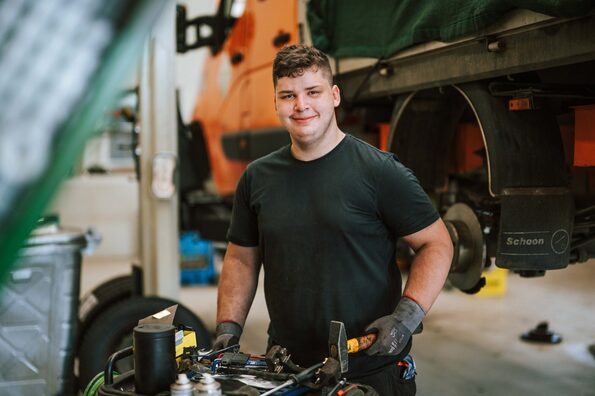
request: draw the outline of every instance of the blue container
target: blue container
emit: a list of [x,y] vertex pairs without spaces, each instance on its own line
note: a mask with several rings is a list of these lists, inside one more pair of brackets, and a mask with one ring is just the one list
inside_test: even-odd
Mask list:
[[181,284],[208,284],[213,282],[216,278],[216,272],[214,266],[214,250],[212,241],[202,240],[198,232],[185,232],[180,237],[181,274]]

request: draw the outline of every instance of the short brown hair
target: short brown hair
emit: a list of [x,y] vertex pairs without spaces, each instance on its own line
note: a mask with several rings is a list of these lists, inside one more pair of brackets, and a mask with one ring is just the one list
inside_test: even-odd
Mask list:
[[282,77],[295,77],[300,76],[309,69],[320,70],[325,74],[332,86],[333,83],[332,72],[328,58],[323,52],[313,47],[300,44],[286,46],[277,53],[273,63],[273,74],[272,72],[274,86],[276,87],[278,79]]

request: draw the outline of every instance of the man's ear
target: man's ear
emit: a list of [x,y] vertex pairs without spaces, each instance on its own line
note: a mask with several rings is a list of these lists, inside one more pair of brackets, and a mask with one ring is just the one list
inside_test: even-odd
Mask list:
[[334,107],[338,107],[341,101],[340,92],[340,90],[338,86],[337,85],[333,85],[332,88],[332,92]]

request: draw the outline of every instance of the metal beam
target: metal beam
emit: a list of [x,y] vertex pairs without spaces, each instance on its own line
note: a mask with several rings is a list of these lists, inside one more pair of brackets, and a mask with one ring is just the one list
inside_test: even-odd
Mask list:
[[[168,165],[177,161],[177,124],[175,102],[175,17],[176,7],[175,2],[169,2],[165,7],[160,19],[155,26],[145,48],[139,75],[141,162],[140,204],[141,220],[141,263],[143,270],[143,285],[145,293],[178,300],[180,287],[179,260],[178,194],[175,188],[170,194],[167,190],[168,177],[174,174],[169,172]],[[159,192],[160,186],[166,190]],[[171,184],[175,186],[174,179]],[[158,189],[157,195],[154,188]]]
[[[357,100],[371,99],[391,94],[395,94],[518,73],[595,60],[595,14],[587,17],[568,20],[556,19],[535,29],[506,32],[488,36],[482,36],[409,56],[397,57],[387,60],[385,64],[375,70],[370,67],[342,75],[340,81],[343,92],[359,92]],[[492,47],[488,51],[488,43],[492,43]]]

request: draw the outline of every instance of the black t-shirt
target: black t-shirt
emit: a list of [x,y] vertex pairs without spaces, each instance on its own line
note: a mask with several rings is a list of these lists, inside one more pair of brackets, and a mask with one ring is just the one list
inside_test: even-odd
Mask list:
[[[401,295],[401,278],[396,263],[395,251],[397,238],[419,231],[437,220],[438,214],[413,174],[399,162],[394,154],[381,151],[348,134],[333,150],[321,158],[306,162],[295,159],[287,146],[250,164],[240,180],[236,192],[232,219],[228,235],[229,241],[242,246],[259,246],[265,274],[265,297],[271,321],[268,333],[274,342],[288,349],[295,363],[306,366],[319,362],[328,355],[329,324],[332,319],[344,322],[348,338],[364,335],[365,327],[377,318],[392,313]],[[360,353],[350,356],[350,377],[369,372],[403,357],[389,358],[372,357]]]

